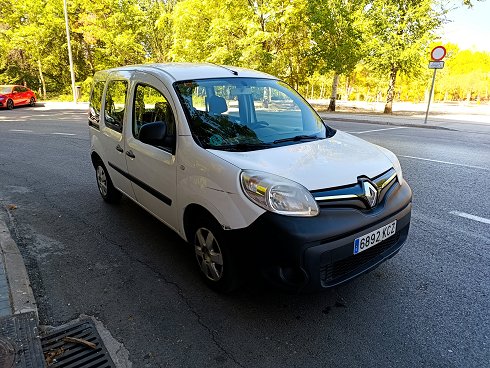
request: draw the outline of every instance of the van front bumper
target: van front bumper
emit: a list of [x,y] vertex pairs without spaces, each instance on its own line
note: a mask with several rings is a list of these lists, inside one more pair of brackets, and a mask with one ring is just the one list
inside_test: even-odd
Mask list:
[[[268,280],[279,287],[299,291],[313,291],[333,287],[352,279],[375,268],[398,252],[407,238],[410,224],[412,204],[412,193],[408,183],[404,182],[390,189],[381,203],[374,209],[368,211],[354,208],[321,208],[319,215],[312,217],[289,217],[267,212],[262,215],[250,226],[245,229],[233,230],[236,248],[241,260],[248,263],[247,268],[254,263]],[[353,253],[355,239],[374,231],[396,220],[396,234],[358,254]]]

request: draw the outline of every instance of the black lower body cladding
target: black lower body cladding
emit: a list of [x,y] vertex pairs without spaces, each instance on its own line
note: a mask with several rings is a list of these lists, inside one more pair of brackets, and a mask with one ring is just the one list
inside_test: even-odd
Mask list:
[[[248,263],[247,269],[252,263],[257,266],[268,280],[279,287],[297,291],[316,291],[338,285],[375,268],[384,261],[397,253],[407,238],[410,224],[412,191],[405,181],[405,183],[393,185],[380,204],[370,211],[353,208],[321,208],[320,215],[313,217],[297,217],[285,216],[267,212],[262,215],[250,226],[244,229],[230,231],[235,239],[236,249],[241,260]],[[362,252],[354,255],[354,240],[397,220],[395,234]]]

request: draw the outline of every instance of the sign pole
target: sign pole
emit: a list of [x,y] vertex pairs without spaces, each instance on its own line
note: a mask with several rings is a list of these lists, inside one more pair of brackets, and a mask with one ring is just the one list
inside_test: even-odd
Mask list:
[[433,77],[432,79],[432,83],[429,96],[427,109],[425,117],[424,124],[427,124],[428,115],[431,101],[431,99],[433,92],[435,82],[436,74],[437,69],[434,69]]
[[430,92],[429,96],[427,109],[425,117],[424,124],[427,124],[428,115],[432,96],[434,89],[436,74],[437,69],[442,69],[444,66],[444,61],[441,60],[446,56],[447,50],[442,46],[437,46],[432,49],[431,54],[431,60],[433,60],[429,62],[429,68],[434,70]]

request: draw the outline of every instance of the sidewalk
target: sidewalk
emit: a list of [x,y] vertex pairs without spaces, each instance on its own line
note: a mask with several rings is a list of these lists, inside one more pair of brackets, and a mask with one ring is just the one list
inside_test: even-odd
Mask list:
[[365,123],[385,125],[406,126],[425,128],[454,130],[468,132],[490,134],[490,105],[439,104],[432,105],[428,118],[427,123],[424,123],[426,105],[422,104],[394,103],[393,108],[394,111],[392,115],[382,113],[384,106],[382,103],[366,103],[351,101],[338,101],[337,107],[337,111],[333,112],[326,111],[325,101],[317,101],[310,101],[316,109],[320,110],[320,116],[328,122],[328,120]]
[[87,102],[76,102],[78,103],[70,102],[45,101],[39,101],[36,105],[36,109],[45,110],[64,110],[68,109],[84,111],[88,112],[89,107],[89,103]]
[[132,364],[129,358],[129,353],[95,317],[82,315],[77,319],[57,327],[47,326],[39,326],[39,319],[36,302],[30,284],[27,271],[21,254],[7,226],[10,219],[10,212],[0,207],[0,368],[20,368],[69,367],[90,368],[94,367],[105,368],[131,368]]
[[0,308],[0,316],[7,316],[5,315],[33,312],[37,315],[37,308],[36,304],[22,256],[16,244],[12,238],[6,224],[7,216],[3,210],[0,214]]
[[0,363],[0,367],[31,368],[40,368],[45,366],[43,352],[39,333],[37,307],[22,257],[16,244],[12,238],[6,224],[8,214],[1,209],[0,214]]

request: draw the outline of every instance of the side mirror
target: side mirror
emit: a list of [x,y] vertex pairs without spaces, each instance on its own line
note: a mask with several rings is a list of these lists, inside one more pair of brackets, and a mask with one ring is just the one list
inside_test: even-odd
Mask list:
[[163,145],[166,134],[167,126],[165,122],[154,122],[152,123],[148,123],[142,126],[139,132],[139,138],[141,142],[151,145],[158,146]]

